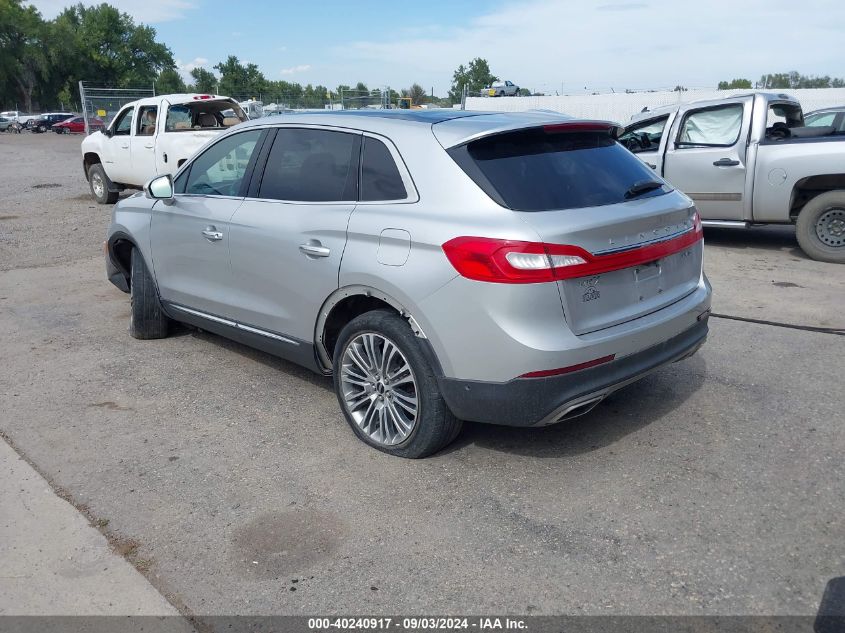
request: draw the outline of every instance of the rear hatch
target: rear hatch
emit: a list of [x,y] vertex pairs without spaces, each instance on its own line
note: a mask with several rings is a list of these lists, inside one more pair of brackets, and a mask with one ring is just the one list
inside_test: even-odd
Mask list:
[[565,318],[572,332],[580,335],[623,323],[669,306],[697,288],[701,272],[703,247],[699,220],[688,199],[676,192],[612,138],[613,128],[610,124],[574,121],[501,132],[449,148],[449,153],[475,182],[500,204],[513,210],[540,235],[560,292]]

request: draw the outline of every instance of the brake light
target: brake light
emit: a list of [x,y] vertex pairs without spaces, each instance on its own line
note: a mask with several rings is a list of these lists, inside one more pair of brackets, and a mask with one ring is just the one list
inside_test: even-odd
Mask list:
[[195,100],[205,100],[212,99],[212,95],[196,95],[192,98]]
[[562,123],[547,124],[542,127],[545,133],[567,132],[610,132],[619,127],[610,122],[600,121],[567,121]]
[[461,276],[472,280],[499,283],[540,283],[600,274],[655,261],[686,249],[702,239],[702,227],[697,210],[693,215],[692,229],[676,237],[658,242],[610,253],[595,255],[578,246],[475,237],[457,237],[442,245],[446,257]]

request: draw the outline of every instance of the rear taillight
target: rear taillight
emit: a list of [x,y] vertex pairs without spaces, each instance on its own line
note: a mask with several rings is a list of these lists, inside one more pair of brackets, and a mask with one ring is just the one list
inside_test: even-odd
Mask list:
[[475,237],[457,237],[445,243],[442,247],[451,264],[461,276],[473,280],[500,283],[538,283],[589,276],[626,268],[654,261],[686,249],[702,239],[702,229],[699,215],[695,211],[691,229],[676,237],[662,241],[604,254],[595,255],[578,246]]

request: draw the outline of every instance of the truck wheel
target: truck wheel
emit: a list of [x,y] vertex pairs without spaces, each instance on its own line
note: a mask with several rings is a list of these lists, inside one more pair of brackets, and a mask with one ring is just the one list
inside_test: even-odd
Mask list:
[[810,257],[815,260],[833,263],[845,263],[845,191],[832,191],[817,196],[809,201],[800,212],[796,225],[796,234],[797,240],[803,251]]
[[131,254],[130,299],[131,304],[129,332],[131,336],[137,339],[159,339],[167,336],[169,325],[169,318],[163,313],[155,284],[145,264],[143,257],[137,248],[133,248]]
[[378,450],[400,457],[421,458],[438,451],[455,438],[462,423],[451,412],[440,394],[436,378],[407,322],[396,314],[385,310],[375,310],[356,317],[341,330],[335,350],[333,365],[335,391],[344,416],[358,438]]
[[111,182],[108,178],[101,164],[98,163],[91,166],[88,171],[88,176],[90,189],[93,196],[99,204],[112,204],[116,202],[119,196],[119,192],[110,190]]

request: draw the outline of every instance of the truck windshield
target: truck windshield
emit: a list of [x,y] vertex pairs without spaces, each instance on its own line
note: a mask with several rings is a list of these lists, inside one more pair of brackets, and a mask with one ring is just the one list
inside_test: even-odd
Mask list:
[[169,105],[165,126],[165,132],[176,132],[203,129],[227,128],[247,120],[247,116],[238,104],[229,100],[199,100],[184,104]]
[[[655,176],[654,172],[604,132],[549,132],[541,128],[532,128],[483,138],[449,150],[450,155],[478,185],[496,201],[513,210],[528,211],[558,210],[599,206],[621,203],[633,197],[642,198],[658,196],[670,192],[671,188]],[[646,182],[655,182],[656,186],[639,186]]]

